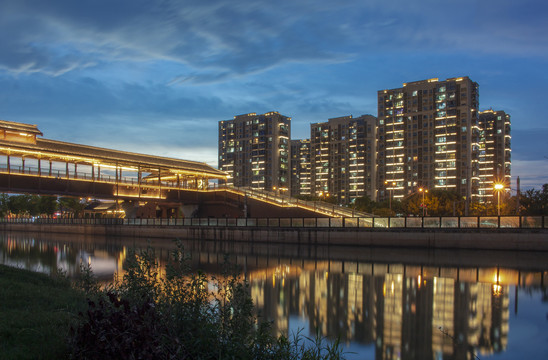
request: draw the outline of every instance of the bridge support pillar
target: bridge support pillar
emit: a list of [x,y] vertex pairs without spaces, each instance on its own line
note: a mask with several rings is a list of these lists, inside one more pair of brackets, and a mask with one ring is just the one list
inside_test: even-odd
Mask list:
[[141,190],[142,174],[141,167],[139,164],[138,169],[138,198],[141,198]]

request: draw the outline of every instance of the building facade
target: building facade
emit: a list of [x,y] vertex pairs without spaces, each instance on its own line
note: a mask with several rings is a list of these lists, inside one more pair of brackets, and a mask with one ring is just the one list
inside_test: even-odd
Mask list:
[[479,113],[480,142],[479,163],[479,174],[480,180],[479,197],[480,201],[485,202],[491,200],[493,196],[494,183],[502,183],[506,189],[509,189],[511,184],[511,128],[510,115],[502,111],[487,110]]
[[259,189],[289,191],[290,187],[290,130],[291,118],[274,111],[260,115],[253,113],[235,116],[233,120],[219,121],[219,169],[228,173],[227,185],[239,187],[250,187]]
[[479,98],[478,85],[467,77],[444,79],[432,79],[406,83],[400,88],[378,91],[377,148],[377,190],[376,199],[382,201],[391,198],[400,200],[407,196],[417,192],[419,188],[451,190],[455,191],[467,201],[474,200],[479,195],[479,138],[478,115]]
[[311,195],[311,184],[310,149],[310,139],[301,139],[297,140],[291,140],[291,196],[300,195]]
[[373,198],[375,186],[375,142],[376,118],[371,115],[363,115],[354,119],[351,115],[330,119],[326,122],[311,124],[310,154],[311,172],[311,193],[316,196],[323,197],[336,197],[337,203],[347,205],[353,203],[355,199],[367,195]]

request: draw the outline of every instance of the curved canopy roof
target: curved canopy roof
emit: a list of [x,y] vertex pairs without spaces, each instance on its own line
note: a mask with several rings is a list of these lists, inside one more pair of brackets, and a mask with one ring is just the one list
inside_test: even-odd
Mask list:
[[[35,138],[36,135],[42,135],[35,125],[30,125],[0,120],[0,130],[9,131],[18,131],[23,136],[20,141],[16,138],[0,138],[0,151],[4,153],[9,152],[27,157],[53,160],[57,160],[97,165],[104,164],[139,168],[143,171],[156,172],[160,169],[163,171],[168,170],[173,173],[184,173],[199,176],[222,179],[227,177],[227,174],[203,162],[192,161],[123,151],[65,142],[40,138]],[[25,133],[29,135],[35,135],[33,141],[29,141],[24,137]]]

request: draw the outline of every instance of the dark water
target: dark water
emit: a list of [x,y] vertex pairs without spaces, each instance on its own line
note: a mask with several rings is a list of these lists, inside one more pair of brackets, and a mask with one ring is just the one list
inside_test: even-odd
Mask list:
[[[192,265],[210,274],[217,274],[226,254],[232,263],[238,264],[251,286],[251,294],[258,310],[272,321],[276,329],[289,334],[301,328],[304,335],[313,336],[316,330],[331,338],[339,336],[345,347],[349,359],[548,359],[548,292],[546,288],[548,273],[548,253],[398,250],[392,249],[345,247],[312,247],[184,240],[185,249],[192,255]],[[147,240],[22,233],[0,233],[0,263],[46,273],[62,269],[70,275],[76,272],[81,261],[89,262],[95,274],[105,281],[110,281],[115,273],[121,275],[128,248],[146,248]],[[152,239],[160,263],[165,263],[175,246],[172,241]]]

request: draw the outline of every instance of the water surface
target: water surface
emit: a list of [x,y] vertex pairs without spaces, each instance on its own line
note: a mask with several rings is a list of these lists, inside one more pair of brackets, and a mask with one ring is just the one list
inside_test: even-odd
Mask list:
[[[330,338],[339,337],[344,344],[348,359],[545,359],[548,352],[548,294],[546,287],[548,265],[546,253],[456,251],[439,251],[346,247],[315,247],[187,240],[182,242],[192,258],[192,266],[212,275],[219,274],[225,255],[241,268],[242,275],[249,281],[251,294],[259,313],[271,320],[276,330],[289,334],[299,331],[304,335],[313,337],[316,331]],[[50,274],[60,268],[73,276],[82,262],[90,263],[95,274],[106,282],[124,273],[124,262],[130,249],[146,247],[149,243],[154,247],[159,263],[166,263],[175,245],[172,241],[78,236],[54,234],[6,233],[0,235],[0,263]]]

